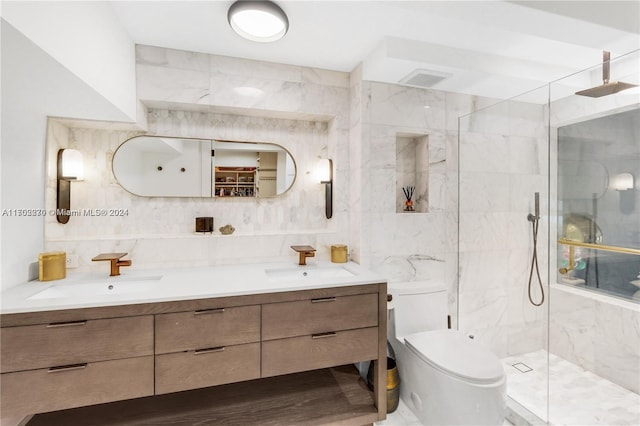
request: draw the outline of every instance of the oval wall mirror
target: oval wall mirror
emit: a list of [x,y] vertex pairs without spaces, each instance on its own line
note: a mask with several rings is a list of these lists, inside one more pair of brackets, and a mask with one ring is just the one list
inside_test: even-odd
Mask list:
[[137,136],[122,143],[115,152],[113,158],[113,172],[116,179],[123,189],[135,195],[151,197],[272,197],[285,193],[294,183],[296,176],[296,167],[294,159],[286,149],[276,144],[256,142],[237,142],[216,140],[152,136]]

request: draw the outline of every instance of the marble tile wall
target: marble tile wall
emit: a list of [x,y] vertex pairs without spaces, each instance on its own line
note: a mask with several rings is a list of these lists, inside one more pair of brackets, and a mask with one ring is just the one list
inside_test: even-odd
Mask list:
[[[462,118],[460,122],[460,137],[459,250],[459,292],[459,325],[461,330],[474,335],[501,357],[546,348],[546,325],[548,306],[547,248],[548,244],[548,186],[547,182],[548,164],[547,111],[544,106],[522,102],[515,100],[505,101]],[[528,301],[529,273],[533,251],[532,223],[527,220],[527,215],[534,212],[534,192],[539,192],[541,217],[537,240],[538,262],[547,303],[540,307],[535,307]],[[535,276],[531,283],[533,299],[539,302],[541,295]]]
[[348,204],[349,214],[349,233],[350,255],[353,260],[364,265],[369,256],[368,246],[362,244],[363,229],[368,229],[368,224],[364,223],[363,211],[367,211],[369,207],[370,197],[364,197],[361,190],[363,175],[363,159],[368,161],[368,151],[363,150],[363,141],[362,117],[363,105],[367,105],[369,101],[363,97],[362,64],[350,74],[349,143],[349,200]]
[[[377,82],[359,82],[354,72],[352,76],[351,135],[351,185],[354,198],[351,202],[352,228],[351,244],[362,263],[386,276],[389,281],[396,282],[429,279],[445,281],[449,289],[449,311],[456,326],[457,308],[457,118],[481,106],[492,104],[495,100],[439,91],[407,87]],[[397,137],[405,135],[428,141],[428,150],[424,156],[428,161],[428,204],[426,212],[397,213],[398,196],[395,182],[400,178],[397,174]],[[354,232],[354,227],[359,227],[360,232]]]
[[550,342],[550,352],[636,393],[640,393],[640,309],[631,302],[614,302],[608,297],[595,295],[589,292],[556,284],[551,291]]
[[327,137],[324,142],[310,142],[317,157],[334,159],[334,217],[327,225],[340,235],[348,235],[349,172],[349,141],[350,75],[346,73],[296,66],[138,45],[136,51],[138,98],[149,107],[179,111],[210,111],[249,117],[276,118],[317,122],[326,122],[328,127]]
[[[68,225],[59,225],[54,217],[46,218],[46,250],[63,250],[80,255],[80,270],[100,268],[89,261],[95,254],[106,251],[128,251],[134,261],[134,267],[187,266],[250,262],[296,260],[289,246],[293,244],[310,244],[318,248],[318,259],[329,259],[330,244],[348,243],[349,227],[349,74],[323,70],[254,61],[145,46],[136,46],[138,97],[148,110],[146,129],[116,129],[108,123],[52,122],[49,127],[47,207],[55,201],[55,153],[59,147],[73,147],[84,151],[89,175],[86,181],[74,184],[72,190],[72,209],[124,208],[129,211],[129,217],[72,217]],[[141,133],[175,136],[273,142],[286,147],[295,157],[298,172],[295,187],[280,198],[259,200],[180,198],[145,198],[133,196],[120,188],[111,172],[111,157],[118,145],[128,138]],[[334,162],[334,217],[328,221],[324,216],[324,187],[313,179],[315,164],[319,158],[332,158]],[[227,223],[233,224],[237,231],[231,236],[195,235],[192,231],[195,216],[214,215],[216,228]]]
[[243,59],[148,46],[136,45],[136,65],[138,98],[146,104],[169,103],[179,104],[186,108],[193,109],[198,107],[239,108],[251,113],[272,116],[279,113],[289,117],[316,114],[337,118],[339,129],[348,130],[350,74],[312,68]]
[[[100,268],[89,261],[98,251],[129,251],[137,267],[151,267],[159,265],[187,266],[267,260],[284,260],[295,257],[288,246],[303,243],[317,246],[319,258],[327,258],[330,246],[338,237],[331,223],[324,218],[324,200],[323,187],[313,181],[313,167],[319,151],[326,148],[328,137],[328,123],[238,116],[201,112],[171,111],[150,109],[148,134],[159,134],[167,136],[212,137],[229,140],[256,140],[276,142],[288,149],[295,158],[298,169],[297,181],[293,189],[278,198],[254,199],[230,198],[148,198],[135,196],[122,189],[111,173],[111,159],[114,151],[124,140],[140,132],[68,127],[53,120],[50,126],[48,150],[52,159],[60,146],[75,148],[83,152],[88,173],[85,181],[72,184],[72,209],[83,211],[87,209],[124,209],[128,215],[120,217],[98,217],[86,216],[72,217],[66,225],[58,224],[54,217],[47,217],[45,229],[48,250],[62,250],[80,255],[81,268]],[[199,216],[214,216],[215,229],[230,222],[236,229],[234,236],[194,234],[194,219]],[[47,206],[55,209],[55,173],[48,173]]]

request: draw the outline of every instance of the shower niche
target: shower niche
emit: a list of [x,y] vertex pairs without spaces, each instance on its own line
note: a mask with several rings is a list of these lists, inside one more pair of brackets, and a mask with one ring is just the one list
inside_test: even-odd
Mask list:
[[428,135],[424,134],[396,133],[396,203],[396,213],[428,213],[429,152],[429,146]]

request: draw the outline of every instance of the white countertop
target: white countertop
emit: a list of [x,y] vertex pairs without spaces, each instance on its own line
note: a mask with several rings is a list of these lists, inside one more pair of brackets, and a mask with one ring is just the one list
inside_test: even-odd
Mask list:
[[336,263],[317,261],[308,261],[308,266],[300,266],[294,263],[274,263],[234,265],[156,270],[138,270],[121,268],[121,276],[109,277],[107,267],[104,273],[69,274],[66,279],[46,282],[32,281],[8,289],[0,294],[0,314],[6,314],[160,302],[279,292],[386,282],[385,278],[352,262]]

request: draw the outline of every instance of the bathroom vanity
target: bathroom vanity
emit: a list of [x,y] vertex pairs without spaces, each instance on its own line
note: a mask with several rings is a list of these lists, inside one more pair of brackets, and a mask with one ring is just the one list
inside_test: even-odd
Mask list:
[[[141,423],[145,415],[171,417],[176,424],[193,424],[196,418],[236,418],[238,423],[255,423],[271,419],[284,423],[342,424],[367,425],[386,416],[386,362],[378,363],[375,392],[368,391],[353,364],[366,360],[386,360],[386,282],[353,264],[340,267],[329,264],[325,267],[280,265],[205,268],[182,273],[178,270],[161,272],[158,279],[137,279],[133,273],[117,279],[80,280],[57,284],[30,283],[4,293],[1,318],[1,392],[2,424],[37,413],[65,410],[36,416],[27,424],[72,424],[87,416],[131,416]],[[92,297],[74,294],[81,284],[100,290],[102,283],[122,292]],[[155,288],[147,293],[125,293],[144,282],[146,292],[150,280]],[[121,400],[107,410],[102,404]],[[240,410],[234,404],[240,400],[247,406]],[[352,275],[342,274],[338,268],[346,268]],[[239,399],[228,401],[235,391]],[[261,405],[267,395],[270,402]]]

